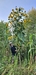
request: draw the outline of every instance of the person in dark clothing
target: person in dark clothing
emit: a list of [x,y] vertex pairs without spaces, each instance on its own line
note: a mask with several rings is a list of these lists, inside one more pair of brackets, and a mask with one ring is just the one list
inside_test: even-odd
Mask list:
[[15,58],[16,52],[16,48],[11,42],[10,44],[10,48],[12,55],[12,63],[13,63]]
[[16,53],[16,49],[14,45],[12,46],[11,47],[12,56],[13,55],[17,54]]

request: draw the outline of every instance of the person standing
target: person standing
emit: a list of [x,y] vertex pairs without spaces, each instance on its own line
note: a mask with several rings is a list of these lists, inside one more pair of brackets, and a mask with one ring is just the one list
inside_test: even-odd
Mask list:
[[10,44],[10,48],[12,55],[12,64],[14,62],[16,54],[16,48],[11,42]]

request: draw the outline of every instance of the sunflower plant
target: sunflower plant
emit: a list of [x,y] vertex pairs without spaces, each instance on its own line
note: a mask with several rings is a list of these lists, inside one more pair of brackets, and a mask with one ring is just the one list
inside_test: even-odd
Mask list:
[[[26,11],[24,10],[25,9],[20,7],[18,8],[16,7],[15,9],[12,9],[12,11],[11,11],[10,15],[8,16],[8,19],[10,24],[10,32],[12,33],[13,38],[11,38],[12,39],[12,41],[16,46],[18,51],[19,50],[19,53],[23,51],[23,49],[25,50],[25,46],[26,46],[26,40],[27,40],[26,37],[27,36],[27,30],[26,29],[28,28],[30,22],[31,22],[31,19],[29,19],[29,15],[26,13]],[[11,32],[11,31],[13,31]],[[12,32],[13,32],[13,33]],[[23,47],[23,48],[22,47]]]

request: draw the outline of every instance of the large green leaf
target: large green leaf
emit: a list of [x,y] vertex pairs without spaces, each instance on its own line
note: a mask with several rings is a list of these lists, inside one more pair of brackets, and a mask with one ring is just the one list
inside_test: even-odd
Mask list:
[[24,34],[22,33],[20,33],[17,35],[20,41],[21,40],[24,44]]

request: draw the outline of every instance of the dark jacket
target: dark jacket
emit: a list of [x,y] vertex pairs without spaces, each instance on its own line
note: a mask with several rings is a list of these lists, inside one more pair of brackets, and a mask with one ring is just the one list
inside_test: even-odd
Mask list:
[[13,56],[14,55],[16,54],[16,50],[15,46],[11,46],[11,50]]

